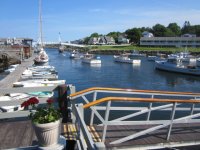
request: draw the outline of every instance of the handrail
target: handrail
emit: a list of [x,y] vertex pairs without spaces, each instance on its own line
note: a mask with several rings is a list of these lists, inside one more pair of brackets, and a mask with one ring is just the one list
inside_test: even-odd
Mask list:
[[71,96],[69,97],[73,97],[78,96],[87,92],[96,91],[104,90],[107,91],[117,91],[132,92],[138,92],[151,93],[166,94],[178,94],[189,95],[193,96],[197,95],[195,96],[200,96],[200,93],[184,92],[177,92],[167,91],[163,91],[147,90],[142,90],[130,89],[114,88],[109,88],[97,87],[93,87],[91,88],[90,88],[83,90],[80,91],[69,95]]
[[140,98],[124,97],[104,97],[106,98],[102,98],[92,102],[88,103],[84,105],[83,104],[83,108],[88,108],[101,103],[109,101],[130,101],[134,102],[132,101],[143,102],[155,102],[170,103],[200,103],[200,101],[192,99],[184,100],[178,99],[180,100],[174,99],[166,99],[150,98]]

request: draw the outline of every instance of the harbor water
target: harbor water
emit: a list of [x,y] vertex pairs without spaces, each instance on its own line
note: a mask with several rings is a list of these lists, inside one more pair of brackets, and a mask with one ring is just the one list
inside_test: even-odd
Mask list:
[[125,88],[151,90],[179,91],[182,92],[200,92],[200,77],[169,72],[162,71],[158,70],[155,70],[154,66],[154,62],[146,60],[146,57],[143,57],[140,65],[125,64],[121,63],[117,63],[113,61],[113,55],[100,55],[102,61],[101,65],[91,65],[82,63],[80,59],[75,60],[69,58],[69,52],[59,53],[57,49],[46,49],[47,52],[50,58],[49,64],[54,66],[58,72],[59,79],[65,79],[68,84],[72,84],[76,86],[76,90],[79,91],[87,88],[94,87],[104,87]]

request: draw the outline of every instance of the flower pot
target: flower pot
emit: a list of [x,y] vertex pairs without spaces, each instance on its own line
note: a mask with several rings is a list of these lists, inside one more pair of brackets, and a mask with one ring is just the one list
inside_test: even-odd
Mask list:
[[60,136],[61,120],[57,120],[57,121],[49,123],[41,124],[34,124],[33,122],[33,125],[38,141],[39,146],[48,147],[58,143],[59,138]]

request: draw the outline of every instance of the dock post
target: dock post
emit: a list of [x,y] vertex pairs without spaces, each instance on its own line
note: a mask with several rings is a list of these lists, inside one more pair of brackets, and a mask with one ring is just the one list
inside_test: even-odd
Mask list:
[[62,121],[63,123],[67,123],[68,119],[68,108],[67,93],[67,85],[63,84],[64,85],[59,85],[58,88],[58,97],[59,107],[61,111],[63,119]]

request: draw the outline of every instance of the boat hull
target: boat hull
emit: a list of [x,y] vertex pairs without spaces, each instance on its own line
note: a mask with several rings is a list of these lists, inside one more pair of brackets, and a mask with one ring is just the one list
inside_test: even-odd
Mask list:
[[172,72],[185,74],[194,75],[200,76],[200,68],[196,67],[192,68],[183,66],[179,66],[174,64],[170,64],[165,61],[156,61],[155,64],[155,68],[161,70]]

